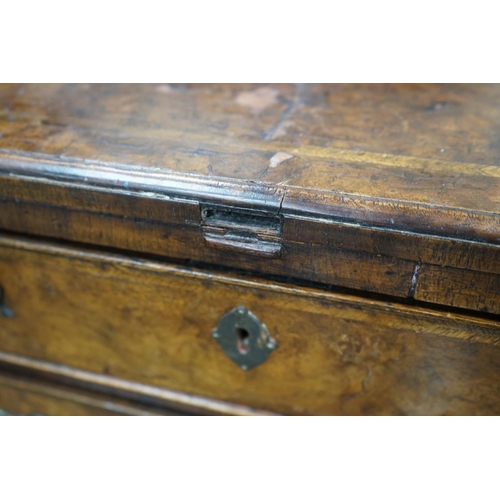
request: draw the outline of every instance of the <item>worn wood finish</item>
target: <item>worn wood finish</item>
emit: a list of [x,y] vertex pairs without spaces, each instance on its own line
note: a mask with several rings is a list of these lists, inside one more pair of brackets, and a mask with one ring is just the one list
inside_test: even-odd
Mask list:
[[3,372],[38,381],[46,381],[54,385],[82,389],[91,394],[119,398],[123,401],[148,407],[150,411],[156,411],[166,414],[215,416],[270,416],[275,414],[259,409],[216,400],[181,392],[102,374],[78,369],[73,367],[15,354],[0,351],[0,368]]
[[175,413],[160,409],[132,403],[128,401],[108,396],[103,396],[92,392],[59,386],[8,374],[0,373],[0,409],[13,415],[72,416],[116,416],[120,415],[137,416],[175,415]]
[[[192,174],[299,189],[300,199],[293,195],[287,205],[313,204],[332,213],[338,210],[347,217],[350,212],[389,225],[390,204],[400,203],[396,227],[413,211],[408,225],[423,232],[438,231],[446,222],[459,227],[460,211],[485,216],[485,220],[461,221],[470,235],[498,240],[498,227],[487,226],[498,222],[500,148],[498,138],[500,127],[500,87],[496,85],[281,85],[264,87],[239,85],[178,86],[132,85],[4,85],[0,88],[1,126],[0,148],[42,154],[72,162],[71,158],[85,159],[90,167],[96,161],[140,168],[149,175],[167,173]],[[359,200],[332,205],[333,199],[322,200],[323,194],[356,194]],[[269,160],[282,149],[293,156],[277,163]],[[415,216],[426,207],[435,211],[421,218]],[[364,203],[373,204],[368,216]],[[303,190],[313,190],[314,194],[308,198]]]
[[[0,238],[0,280],[5,292],[5,305],[15,313],[14,317],[0,317],[0,347],[11,361],[14,354],[111,377],[286,414],[500,414],[500,322],[467,315],[441,312],[289,285],[280,285],[266,280],[192,269],[156,262],[6,237]],[[210,333],[221,316],[238,305],[244,305],[265,322],[278,347],[262,365],[246,372],[228,359]]]
[[[225,264],[232,267],[441,304],[500,314],[500,112],[500,86],[492,85],[118,85],[4,85],[0,89],[0,228],[173,258]],[[249,218],[264,214],[282,220],[282,229],[270,235],[257,225],[235,234],[225,225],[208,229],[202,215],[207,206],[248,211]]]
[[[500,277],[500,247],[492,244],[371,227],[328,219],[284,217],[281,235],[281,256],[270,259],[267,251],[259,253],[240,243],[240,251],[223,238],[218,247],[208,240],[198,202],[184,202],[128,195],[117,199],[109,192],[74,188],[66,185],[39,183],[24,179],[0,178],[0,189],[7,194],[0,202],[2,209],[0,221],[4,229],[64,239],[180,259],[185,259],[218,264],[275,275],[287,276],[401,297],[405,297],[500,314],[500,296],[498,285]],[[431,298],[415,279],[432,278],[438,273],[447,278],[436,284]],[[461,279],[457,269],[473,270],[472,280]],[[461,290],[467,288],[468,296],[463,298]]]

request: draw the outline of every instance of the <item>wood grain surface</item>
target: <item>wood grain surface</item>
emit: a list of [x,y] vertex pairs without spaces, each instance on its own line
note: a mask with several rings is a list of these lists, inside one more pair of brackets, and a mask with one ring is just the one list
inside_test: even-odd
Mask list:
[[[380,218],[397,201],[408,211],[437,207],[450,213],[434,213],[437,232],[444,221],[461,211],[476,213],[498,223],[500,182],[500,86],[496,85],[179,85],[85,85],[1,85],[0,90],[0,148],[70,160],[71,158],[137,167],[147,174],[175,172],[300,189],[300,199],[309,190],[323,210],[362,213],[364,201],[380,202]],[[321,193],[351,194],[352,206],[340,207],[321,200]],[[471,233],[499,239],[499,228],[485,227],[483,222],[470,229]],[[427,229],[417,217],[409,220],[413,228]],[[278,153],[292,156],[277,163],[269,161]],[[289,205],[301,204],[293,194]],[[382,219],[381,224],[390,225],[390,221]]]
[[[5,305],[14,312],[14,317],[0,317],[0,347],[3,357],[23,356],[109,377],[284,414],[392,415],[461,414],[500,414],[500,322],[491,319],[395,304],[224,273],[205,271],[148,260],[5,237],[0,238],[0,282],[4,290]],[[238,305],[244,305],[266,324],[278,347],[263,364],[245,372],[227,357],[210,334],[221,316]]]
[[[0,85],[0,229],[50,237],[149,254],[225,265],[275,276],[284,276],[485,312],[500,314],[500,107],[500,85],[90,85]],[[225,224],[207,231],[202,215],[207,206],[254,217],[262,214],[282,220],[280,231],[267,241],[258,225],[234,235]]]
[[[37,383],[48,384],[53,388],[64,392],[68,392],[68,396],[60,395],[64,399],[72,399],[69,394],[81,392],[91,397],[95,396],[102,401],[111,401],[116,400],[134,406],[139,412],[141,408],[149,413],[156,413],[164,415],[205,416],[270,416],[276,413],[195,395],[188,392],[180,392],[100,373],[92,372],[48,361],[0,351],[0,376],[21,378],[30,384]],[[46,390],[43,394],[49,394]]]
[[116,398],[103,396],[92,392],[68,388],[7,374],[0,374],[0,410],[16,416],[116,416],[120,415],[137,416],[172,415],[172,413],[162,409],[135,404]]

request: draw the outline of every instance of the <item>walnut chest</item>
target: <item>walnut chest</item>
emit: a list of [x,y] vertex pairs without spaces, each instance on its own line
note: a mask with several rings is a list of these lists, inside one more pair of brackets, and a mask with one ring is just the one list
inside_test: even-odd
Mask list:
[[0,85],[0,408],[12,414],[266,414],[359,415],[500,414],[500,85],[257,85]]

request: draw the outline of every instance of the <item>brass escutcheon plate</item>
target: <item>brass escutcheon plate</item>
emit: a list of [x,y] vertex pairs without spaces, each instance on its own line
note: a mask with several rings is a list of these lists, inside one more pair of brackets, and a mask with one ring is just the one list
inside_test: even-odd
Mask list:
[[217,341],[226,355],[234,362],[244,370],[249,370],[257,366],[266,361],[270,354],[277,346],[276,341],[271,338],[268,330],[265,324],[260,321],[253,313],[243,306],[239,306],[222,316],[214,330],[212,330],[212,335]]

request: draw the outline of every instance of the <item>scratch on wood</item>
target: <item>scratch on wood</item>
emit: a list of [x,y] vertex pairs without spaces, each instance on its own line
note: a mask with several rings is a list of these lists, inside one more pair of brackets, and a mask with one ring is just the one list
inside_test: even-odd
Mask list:
[[237,103],[250,109],[253,113],[258,114],[264,109],[279,102],[276,97],[281,93],[277,89],[270,87],[260,87],[255,90],[240,92],[236,99]]
[[267,175],[269,168],[274,168],[278,166],[279,164],[288,159],[293,158],[293,155],[283,152],[278,152],[270,159],[269,164],[261,173],[256,180],[261,181],[263,177]]
[[276,125],[264,133],[261,140],[269,141],[273,140],[277,132],[282,126],[287,117],[291,113],[295,106],[297,101],[293,99],[285,109],[280,116]]
[[158,93],[165,94],[169,94],[173,92],[175,90],[168,84],[159,84],[155,89],[156,92]]
[[418,278],[419,271],[421,267],[422,264],[420,258],[415,265],[415,267],[412,276],[409,292],[408,296],[413,299],[415,292],[416,286]]
[[270,168],[274,168],[276,167],[284,161],[293,158],[293,155],[290,154],[285,152],[278,152],[270,158],[269,166]]
[[362,392],[366,392],[368,383],[371,378],[372,374],[372,369],[368,365],[367,369],[367,373],[365,377],[362,382]]

